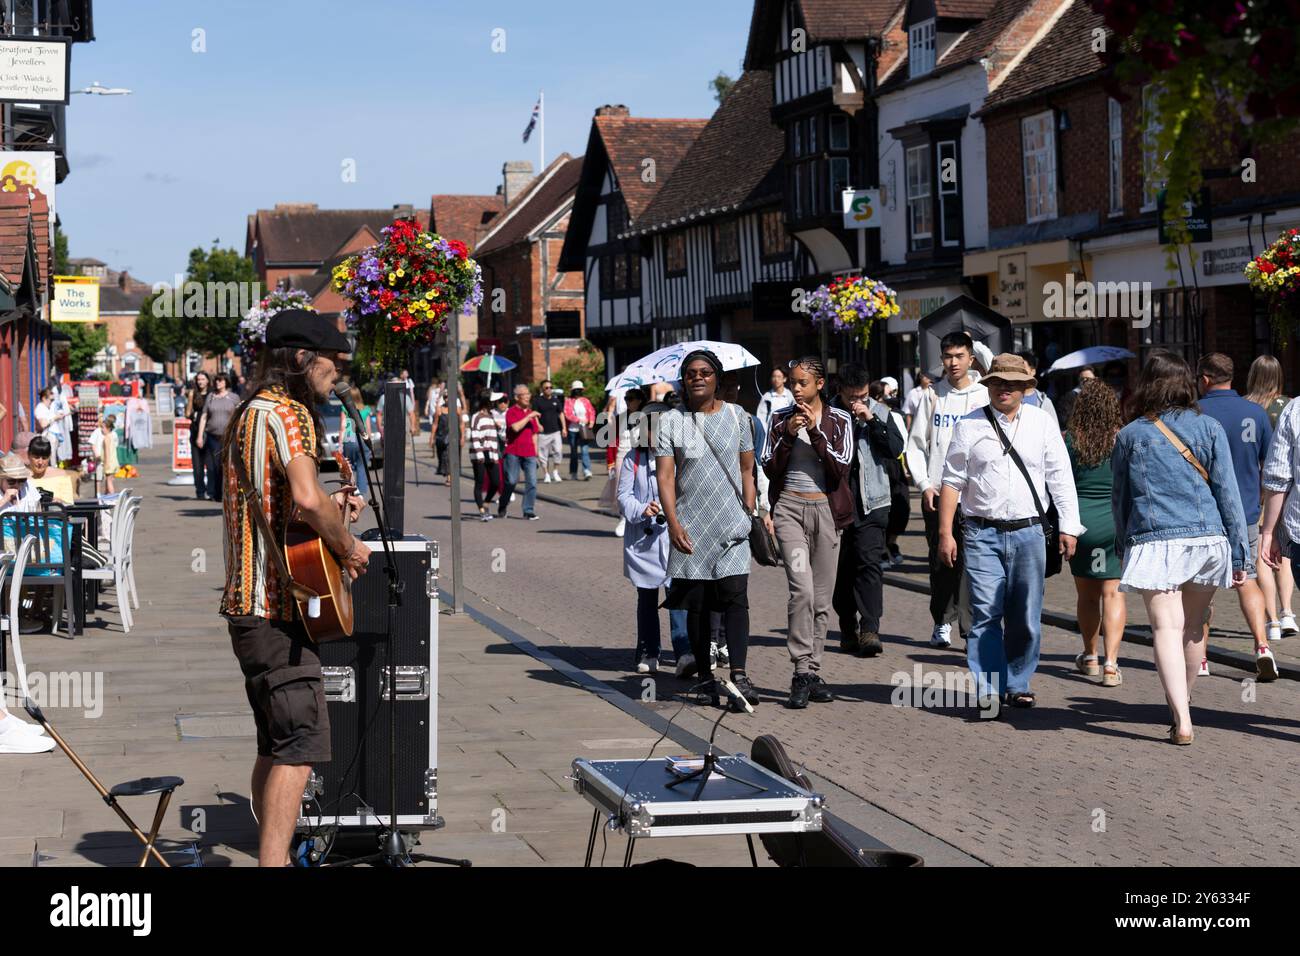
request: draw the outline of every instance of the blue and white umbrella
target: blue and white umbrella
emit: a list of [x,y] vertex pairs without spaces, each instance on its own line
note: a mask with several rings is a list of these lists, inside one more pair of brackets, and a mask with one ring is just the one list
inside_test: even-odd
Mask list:
[[1135,357],[1134,353],[1124,348],[1112,346],[1092,346],[1070,353],[1060,358],[1048,369],[1047,374],[1077,369],[1093,365],[1099,365],[1114,361],[1124,361]]
[[702,349],[712,351],[719,359],[725,371],[757,366],[761,364],[757,357],[737,344],[701,340],[674,344],[658,350],[628,365],[605,386],[611,392],[647,385],[658,382],[680,382],[682,360],[691,352]]

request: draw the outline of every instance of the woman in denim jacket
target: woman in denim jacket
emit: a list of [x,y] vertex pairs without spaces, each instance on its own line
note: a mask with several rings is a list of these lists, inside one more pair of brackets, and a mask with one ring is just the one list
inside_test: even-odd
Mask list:
[[[1116,528],[1116,549],[1123,563],[1120,589],[1140,592],[1152,627],[1155,663],[1174,720],[1168,735],[1171,743],[1188,746],[1193,738],[1189,707],[1190,690],[1204,656],[1204,623],[1216,589],[1242,586],[1251,563],[1245,520],[1226,435],[1216,419],[1200,414],[1192,371],[1182,358],[1172,353],[1155,351],[1147,361],[1129,407],[1134,420],[1119,432],[1112,457],[1113,482],[1112,507]],[[1156,424],[1157,419],[1167,426],[1208,472],[1207,482]]]

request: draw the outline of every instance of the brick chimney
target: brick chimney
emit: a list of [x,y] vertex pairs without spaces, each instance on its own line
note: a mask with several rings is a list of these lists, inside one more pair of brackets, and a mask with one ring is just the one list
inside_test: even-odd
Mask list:
[[125,292],[130,290],[132,281],[127,271],[123,270],[118,277],[118,285],[121,290]]
[[393,205],[393,213],[395,218],[409,218],[415,214],[414,205],[407,203]]
[[596,117],[606,116],[627,118],[630,117],[630,110],[624,105],[620,104],[614,105],[607,104],[596,108],[595,113]]
[[316,210],[318,207],[316,203],[300,202],[288,202],[284,203],[276,203],[273,211],[282,212],[298,212]]
[[524,190],[534,177],[532,164],[528,161],[511,161],[503,164],[503,197],[505,204],[509,204]]

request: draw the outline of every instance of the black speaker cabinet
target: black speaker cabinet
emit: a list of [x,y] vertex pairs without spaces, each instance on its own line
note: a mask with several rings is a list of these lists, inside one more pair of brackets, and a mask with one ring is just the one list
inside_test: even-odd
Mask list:
[[[354,637],[321,644],[320,650],[331,729],[332,762],[313,768],[298,825],[299,830],[308,831],[323,827],[374,828],[388,823],[390,810],[389,709],[386,651],[387,613],[387,578],[381,542],[363,535],[372,549],[369,570],[353,584]],[[438,604],[437,599],[438,545],[422,537],[413,534],[395,542],[395,558],[404,587],[393,636],[393,662],[397,669],[396,740],[397,820],[402,831],[434,830],[443,824],[437,813]]]

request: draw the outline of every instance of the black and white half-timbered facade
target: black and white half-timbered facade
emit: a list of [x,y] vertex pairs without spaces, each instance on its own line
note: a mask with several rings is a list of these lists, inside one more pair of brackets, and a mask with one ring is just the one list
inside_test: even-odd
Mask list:
[[735,342],[750,349],[766,366],[815,348],[816,336],[805,315],[794,308],[814,269],[810,255],[789,237],[781,204],[783,136],[771,120],[772,76],[762,70],[744,73],[645,212],[633,233],[647,251],[642,274],[643,302],[653,324],[656,347],[699,338]]
[[585,295],[586,337],[604,352],[610,374],[654,349],[653,314],[645,297],[644,278],[649,248],[637,231],[641,218],[708,121],[632,117],[625,106],[604,106],[596,109],[571,218],[560,261],[561,270],[582,272]]

